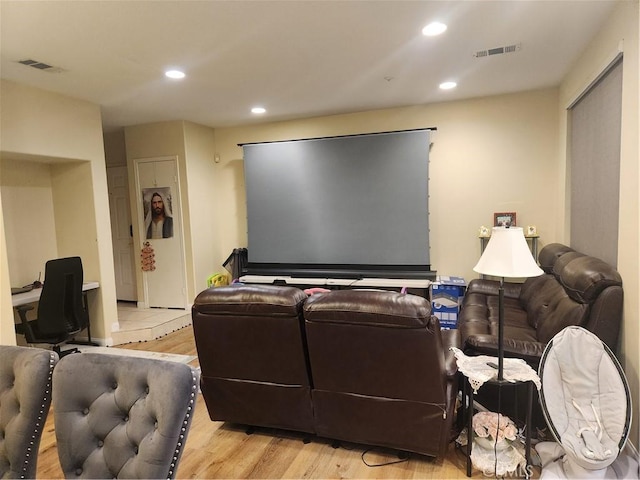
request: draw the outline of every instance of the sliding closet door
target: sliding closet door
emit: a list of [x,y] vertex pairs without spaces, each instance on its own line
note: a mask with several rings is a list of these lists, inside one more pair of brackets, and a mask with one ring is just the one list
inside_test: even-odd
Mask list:
[[617,266],[618,226],[619,228],[621,117],[622,81],[623,62],[621,57],[599,79],[569,110],[570,126],[569,130],[571,195],[570,199],[571,219],[570,230],[571,246],[580,251],[600,258],[613,266]]

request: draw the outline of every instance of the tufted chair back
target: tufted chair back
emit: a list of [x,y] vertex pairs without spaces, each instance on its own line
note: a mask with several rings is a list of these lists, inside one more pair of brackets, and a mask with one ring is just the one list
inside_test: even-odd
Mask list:
[[35,478],[37,465],[37,455],[43,427],[48,413],[51,401],[51,382],[53,369],[59,357],[55,352],[31,347],[9,346],[1,345],[0,350],[0,478]]
[[61,466],[66,478],[175,478],[177,466],[182,453],[193,415],[199,379],[198,371],[186,365],[176,362],[114,355],[83,353],[63,357],[53,373],[53,404],[58,452]]

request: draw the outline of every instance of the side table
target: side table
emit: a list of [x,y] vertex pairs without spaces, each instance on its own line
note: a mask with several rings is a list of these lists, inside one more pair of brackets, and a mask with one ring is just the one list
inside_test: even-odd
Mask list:
[[486,383],[499,386],[497,388],[527,385],[527,395],[525,423],[525,466],[524,471],[526,479],[530,477],[531,455],[531,433],[534,386],[540,389],[540,380],[537,374],[523,359],[504,359],[504,374],[505,380],[497,381],[497,371],[487,363],[495,363],[497,358],[483,355],[474,357],[466,356],[460,349],[453,348],[459,370],[463,377],[462,402],[462,414],[467,424],[466,467],[466,476],[471,477],[472,465],[471,458],[473,438],[473,425],[472,427],[474,394]]
[[[531,462],[530,452],[531,450],[531,420],[533,399],[534,385],[533,381],[518,381],[512,382],[506,381],[490,380],[485,383],[497,385],[501,388],[504,386],[515,387],[525,384],[527,385],[527,404],[525,422],[525,478],[530,478],[529,474]],[[462,400],[463,416],[467,421],[466,469],[466,473],[467,477],[471,477],[472,467],[471,455],[473,442],[472,437],[473,428],[472,424],[474,411],[473,412],[474,390],[465,374],[462,374],[464,378],[463,385],[463,395]]]

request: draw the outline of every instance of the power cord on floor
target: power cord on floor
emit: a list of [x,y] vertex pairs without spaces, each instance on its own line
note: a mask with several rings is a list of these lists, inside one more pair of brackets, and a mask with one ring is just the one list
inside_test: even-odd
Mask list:
[[369,467],[378,467],[391,465],[401,463],[408,462],[411,456],[406,452],[402,452],[397,456],[401,457],[397,460],[376,464],[371,464],[366,461],[365,456],[368,452],[369,453],[374,449],[366,449],[361,453],[361,458],[364,464]]

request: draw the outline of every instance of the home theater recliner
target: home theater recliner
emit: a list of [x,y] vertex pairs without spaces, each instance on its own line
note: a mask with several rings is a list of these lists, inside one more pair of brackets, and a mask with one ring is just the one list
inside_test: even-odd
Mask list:
[[433,456],[443,456],[452,437],[455,401],[457,390],[457,370],[454,357],[448,347],[460,345],[457,330],[442,331],[427,299],[395,292],[368,290],[338,290],[309,297],[298,288],[267,285],[233,285],[205,290],[196,298],[192,310],[195,340],[202,371],[201,388],[211,419],[250,425],[297,430],[330,439],[383,447]]
[[312,392],[316,433],[321,436],[364,444],[377,445],[434,456],[444,456],[451,434],[457,388],[457,369],[454,356],[448,348],[459,344],[456,330],[440,330],[437,318],[432,315],[429,301],[422,297],[391,292],[363,290],[339,290],[327,294],[311,296],[303,306],[313,384]]
[[192,310],[194,335],[201,371],[201,388],[211,419],[236,423],[308,432],[314,432],[311,399],[311,384],[302,314],[302,305],[308,296],[302,291],[293,287],[245,285],[210,288],[197,295]]

